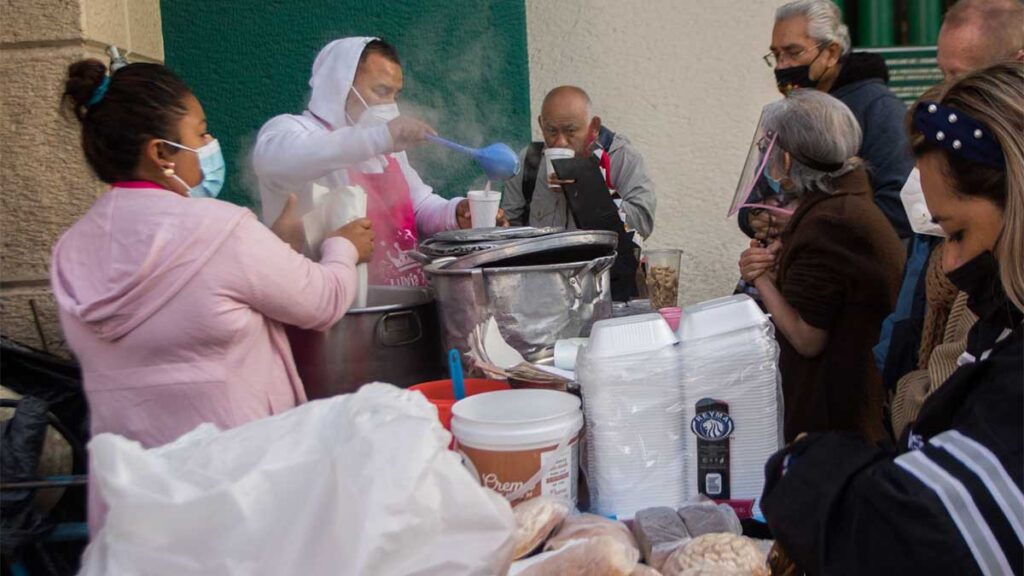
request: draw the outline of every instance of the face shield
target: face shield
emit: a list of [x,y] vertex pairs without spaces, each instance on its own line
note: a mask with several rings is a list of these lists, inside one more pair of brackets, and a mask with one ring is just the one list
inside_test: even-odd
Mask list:
[[781,214],[792,215],[793,210],[785,208],[791,199],[780,190],[773,188],[769,172],[770,161],[781,156],[782,150],[777,145],[777,135],[764,127],[764,116],[762,115],[755,132],[727,217],[734,216],[741,208],[749,208],[757,210],[767,210]]

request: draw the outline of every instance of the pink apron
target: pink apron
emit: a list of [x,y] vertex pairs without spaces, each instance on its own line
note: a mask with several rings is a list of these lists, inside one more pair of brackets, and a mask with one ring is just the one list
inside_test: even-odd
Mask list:
[[367,217],[371,220],[375,236],[375,249],[369,265],[369,285],[406,286],[422,286],[426,284],[421,265],[405,254],[417,246],[417,234],[415,218],[408,183],[396,159],[387,155],[388,165],[382,173],[363,173],[348,169],[349,184],[361,186],[367,194]]

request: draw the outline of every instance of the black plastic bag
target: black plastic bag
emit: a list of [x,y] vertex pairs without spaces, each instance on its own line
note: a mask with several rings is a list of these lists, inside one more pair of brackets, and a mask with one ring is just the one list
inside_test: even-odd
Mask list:
[[[49,423],[48,404],[42,400],[29,395],[19,400],[13,418],[4,422],[0,430],[0,483],[10,483],[37,480],[39,463]],[[6,555],[27,543],[33,541],[52,527],[32,505],[35,494],[35,490],[0,490],[0,508],[4,512],[0,517],[0,549]]]

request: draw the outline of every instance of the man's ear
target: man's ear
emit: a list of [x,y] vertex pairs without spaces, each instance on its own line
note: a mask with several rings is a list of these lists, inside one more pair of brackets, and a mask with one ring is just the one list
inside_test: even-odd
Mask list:
[[596,141],[599,133],[602,126],[602,121],[599,116],[595,115],[590,122],[588,129],[591,134],[592,138]]
[[838,43],[834,42],[827,47],[826,47],[828,62],[829,62],[828,67],[830,69],[836,65],[839,61],[842,56],[842,48]]

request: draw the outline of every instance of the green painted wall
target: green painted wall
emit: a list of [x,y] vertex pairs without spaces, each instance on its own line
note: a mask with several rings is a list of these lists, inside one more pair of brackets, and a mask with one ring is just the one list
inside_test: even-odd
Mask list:
[[[526,44],[526,20],[524,0],[413,0],[384,2],[372,0],[162,0],[161,5],[166,63],[189,83],[204,106],[213,133],[220,139],[228,165],[228,180],[222,199],[253,206],[259,194],[248,166],[248,155],[261,124],[279,113],[301,113],[308,97],[308,78],[316,54],[329,40],[346,36],[381,36],[397,46],[403,63],[406,89],[398,102],[404,114],[415,114],[435,124],[441,134],[474,146],[502,140],[517,150],[530,139],[529,78]],[[463,194],[472,183],[482,184],[483,178],[473,162],[432,144],[410,151],[410,158],[426,182],[447,198]]]

